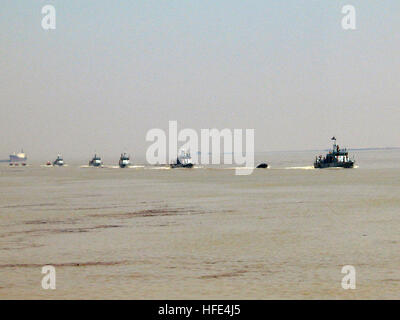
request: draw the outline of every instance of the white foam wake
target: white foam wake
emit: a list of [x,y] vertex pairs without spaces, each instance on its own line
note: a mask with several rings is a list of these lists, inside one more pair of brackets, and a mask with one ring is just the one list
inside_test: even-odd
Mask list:
[[294,170],[311,170],[315,169],[314,166],[302,166],[300,167],[286,167],[283,169]]

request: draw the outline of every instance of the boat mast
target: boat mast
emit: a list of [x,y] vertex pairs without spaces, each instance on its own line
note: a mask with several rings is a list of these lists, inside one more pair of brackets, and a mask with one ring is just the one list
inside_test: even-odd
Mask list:
[[335,152],[337,148],[336,145],[336,139],[334,135],[331,139],[333,142],[334,140],[333,145],[333,152]]

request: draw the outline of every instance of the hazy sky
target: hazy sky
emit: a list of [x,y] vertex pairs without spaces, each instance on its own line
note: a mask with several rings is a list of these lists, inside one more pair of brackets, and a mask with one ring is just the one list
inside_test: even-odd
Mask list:
[[[127,1],[73,0],[64,1],[2,0],[0,8],[0,158],[6,158],[9,153],[23,147],[32,159],[54,158],[59,151],[67,158],[88,158],[95,150],[104,155],[117,157],[122,150],[141,157],[150,143],[145,141],[146,132],[153,128],[168,128],[168,120],[178,120],[180,128],[255,128],[256,151],[326,148],[330,145],[330,137],[335,134],[341,144],[351,147],[400,146],[400,0],[301,1],[233,0]],[[341,26],[341,7],[346,4],[353,4],[357,11],[357,31],[344,31]],[[44,31],[41,26],[41,7],[47,4],[53,4],[57,11],[57,30]]]

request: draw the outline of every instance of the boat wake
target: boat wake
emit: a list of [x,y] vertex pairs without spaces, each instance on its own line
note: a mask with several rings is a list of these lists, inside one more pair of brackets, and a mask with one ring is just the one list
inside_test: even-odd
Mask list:
[[96,166],[98,167],[94,166],[86,165],[81,165],[80,168],[102,168],[106,167],[104,165]]
[[286,167],[283,169],[290,170],[313,170],[315,169],[314,166],[302,166],[300,167]]
[[48,168],[63,167],[69,167],[69,165],[67,164],[65,164],[61,166],[51,164],[49,165],[43,164],[39,166],[42,167]]
[[[255,167],[218,167],[214,168],[207,168],[205,169],[218,170],[254,170],[257,168]],[[204,168],[206,167],[202,167],[200,168]]]
[[[143,169],[146,167],[143,165],[128,165],[130,166],[126,166],[125,169]],[[118,165],[104,165],[101,167],[105,168],[112,169],[120,169],[122,168]],[[88,166],[81,166],[81,168],[90,167]],[[124,169],[123,167],[122,169]]]

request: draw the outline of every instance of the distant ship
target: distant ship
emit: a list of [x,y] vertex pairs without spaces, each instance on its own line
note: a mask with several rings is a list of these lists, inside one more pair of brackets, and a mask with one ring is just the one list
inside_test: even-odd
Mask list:
[[120,168],[124,168],[129,166],[130,164],[130,159],[129,155],[126,154],[126,153],[122,153],[124,154],[121,154],[120,158],[119,163]]
[[53,161],[53,166],[62,166],[64,165],[64,161],[63,158],[59,153],[55,161]]
[[355,162],[354,160],[350,160],[347,149],[340,149],[339,145],[336,144],[336,138],[332,136],[331,140],[333,140],[333,147],[325,157],[320,156],[316,158],[314,164],[314,168],[329,168],[333,167],[344,168],[353,168]]
[[21,152],[17,153],[14,153],[9,156],[9,159],[10,165],[16,165],[16,166],[21,163],[24,167],[25,164],[26,166],[27,156],[22,149]]
[[98,167],[102,166],[102,162],[101,157],[97,156],[97,154],[95,154],[93,158],[89,161],[89,166]]
[[170,165],[171,168],[192,168],[193,166],[192,158],[191,157],[189,152],[182,151],[180,155],[180,156],[177,157],[176,163]]

